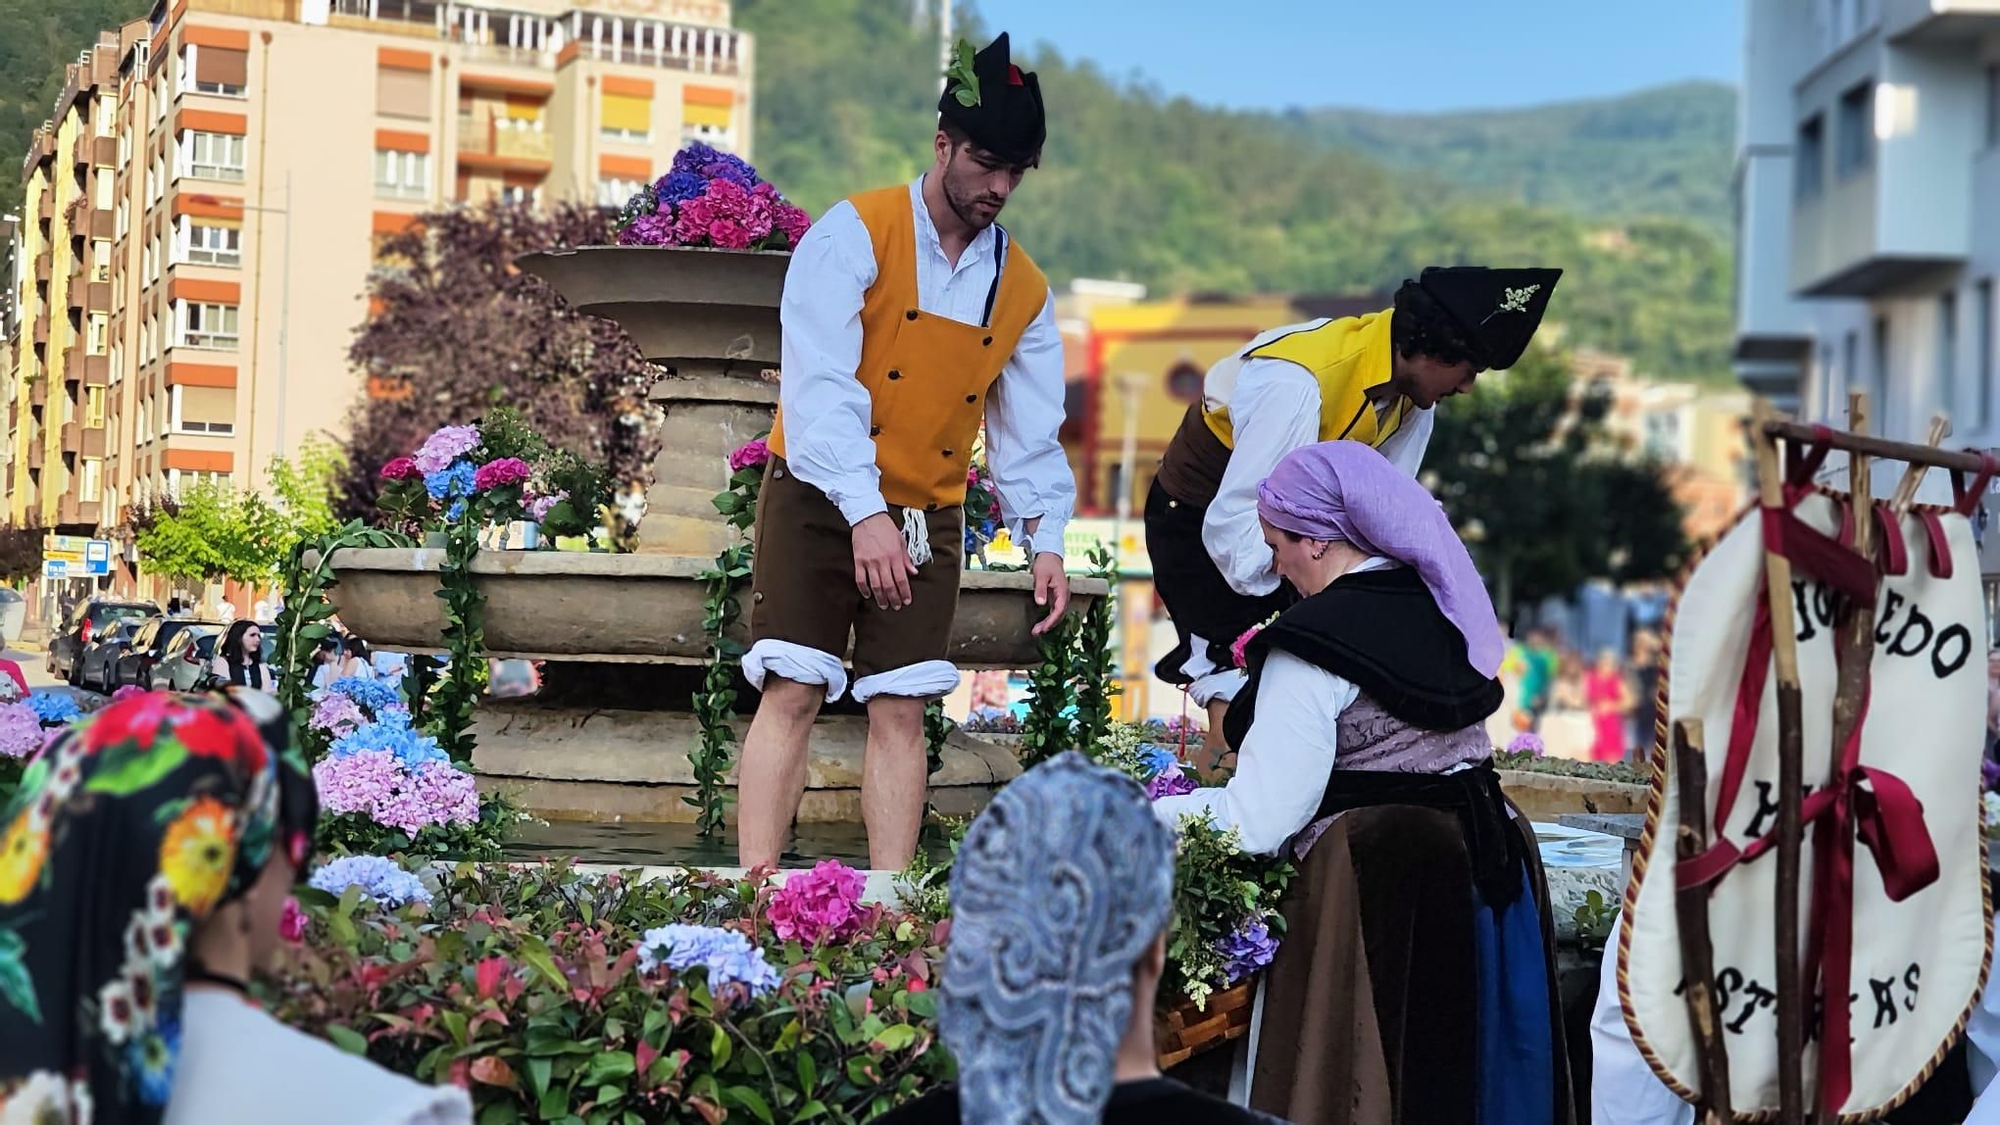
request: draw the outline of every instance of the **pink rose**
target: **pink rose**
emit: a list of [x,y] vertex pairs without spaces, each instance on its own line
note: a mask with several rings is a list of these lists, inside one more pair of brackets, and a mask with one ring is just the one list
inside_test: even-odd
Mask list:
[[399,480],[414,479],[422,475],[418,469],[414,458],[409,456],[400,456],[390,460],[381,467],[379,475],[384,480]]
[[747,442],[728,455],[727,463],[732,473],[750,467],[760,467],[767,463],[771,455],[765,440],[760,437]]
[[284,903],[279,925],[279,935],[284,942],[295,945],[302,942],[306,931],[307,917],[295,897],[288,897]]

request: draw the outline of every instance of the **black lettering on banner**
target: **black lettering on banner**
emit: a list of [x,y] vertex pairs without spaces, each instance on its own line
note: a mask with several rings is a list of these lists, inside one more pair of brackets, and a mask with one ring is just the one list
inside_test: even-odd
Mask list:
[[1758,779],[1754,784],[1756,788],[1758,805],[1756,813],[1744,832],[1747,839],[1759,839],[1765,834],[1767,822],[1778,813],[1779,807],[1774,795],[1775,786],[1773,782]]
[[1753,980],[1745,985],[1745,991],[1750,997],[1737,1019],[1727,1026],[1732,1033],[1741,1033],[1750,1018],[1758,1009],[1772,1007],[1776,998],[1775,993]]
[[1824,584],[1816,583],[1813,585],[1814,601],[1814,611],[1820,625],[1831,628],[1834,619],[1835,599],[1833,591]]
[[[1898,631],[1888,650],[1890,655],[1903,656],[1913,656],[1922,653],[1931,643],[1935,635],[1935,627],[1915,603],[1910,603],[1908,618]],[[1911,643],[1909,639],[1912,630],[1921,628],[1921,639]]]
[[1907,969],[1903,979],[1908,995],[1904,1002],[1906,1011],[1914,1012],[1916,1005],[1921,972],[1920,965],[1914,962]]
[[1893,622],[1896,612],[1906,601],[1901,593],[1892,589],[1887,591],[1882,613],[1875,634],[1876,644],[1887,645],[1894,635]]
[[1887,1024],[1892,1025],[1897,1021],[1898,1015],[1893,988],[1895,977],[1885,980],[1869,978],[1869,983],[1876,1005],[1876,1011],[1873,1027],[1879,1029]]
[[1714,1001],[1717,1012],[1722,1012],[1727,1010],[1731,997],[1742,988],[1744,979],[1740,971],[1733,967],[1726,967],[1718,973],[1716,980],[1716,995]]
[[1809,641],[1815,636],[1816,632],[1807,600],[1807,583],[1796,580],[1792,583],[1795,603],[1795,615],[1797,623],[1796,642],[1801,643]]
[[[1940,632],[1931,654],[1931,661],[1935,675],[1940,679],[1948,677],[1965,665],[1970,654],[1972,645],[1970,632],[1963,624],[1953,623]],[[1955,658],[1948,660],[1944,656],[1947,645],[1956,643],[1957,651]]]

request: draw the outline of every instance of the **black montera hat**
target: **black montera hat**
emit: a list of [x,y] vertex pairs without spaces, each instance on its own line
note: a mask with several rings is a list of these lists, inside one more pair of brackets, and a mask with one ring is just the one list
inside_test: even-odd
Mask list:
[[988,46],[971,56],[969,70],[964,63],[971,47],[961,39],[955,51],[953,66],[946,72],[949,80],[939,102],[940,115],[963,130],[973,143],[1012,164],[1032,164],[1037,161],[1046,136],[1045,114],[1037,76],[1011,64],[1008,34],[1002,31]]
[[1416,283],[1453,318],[1475,352],[1477,367],[1500,371],[1515,365],[1538,328],[1562,270],[1551,268],[1505,268],[1471,267],[1428,267]]

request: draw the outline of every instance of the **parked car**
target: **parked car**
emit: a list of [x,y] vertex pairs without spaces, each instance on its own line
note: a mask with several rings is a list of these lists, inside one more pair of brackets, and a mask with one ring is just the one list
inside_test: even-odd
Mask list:
[[117,659],[111,674],[111,685],[114,689],[121,686],[151,687],[151,668],[161,660],[169,646],[179,634],[192,630],[222,631],[227,627],[221,622],[173,618],[156,618],[147,622],[135,636],[128,652]]
[[79,656],[95,635],[100,633],[108,626],[122,620],[159,616],[160,610],[155,603],[123,599],[93,598],[74,606],[50,642],[46,665],[49,672],[74,684],[79,682],[76,675]]
[[[218,645],[227,628],[209,623],[199,623],[200,627],[180,631],[149,670],[149,686],[157,690],[194,691],[212,682],[210,667]],[[263,659],[268,663],[275,653],[275,634],[266,634],[262,646]]]
[[121,618],[97,632],[83,649],[75,664],[75,671],[70,681],[76,687],[108,693],[115,687],[111,680],[116,661],[131,651],[134,637],[153,619],[141,618]]

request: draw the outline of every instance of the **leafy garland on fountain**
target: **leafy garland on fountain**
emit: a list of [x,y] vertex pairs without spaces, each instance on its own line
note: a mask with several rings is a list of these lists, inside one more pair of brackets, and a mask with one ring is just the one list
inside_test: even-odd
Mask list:
[[[703,681],[693,700],[700,736],[699,745],[689,757],[697,792],[683,799],[699,810],[696,823],[701,836],[717,835],[725,824],[727,795],[724,784],[732,758],[736,734],[730,722],[738,695],[735,686],[745,648],[727,633],[742,616],[736,589],[751,574],[755,543],[746,536],[743,541],[724,548],[700,577],[704,583],[704,629],[708,638]],[[746,534],[753,526],[763,470],[770,456],[762,434],[731,453],[727,459],[731,474],[727,488],[711,500],[729,526]]]
[[1021,764],[1024,770],[1072,747],[1097,745],[1112,727],[1112,699],[1121,692],[1112,637],[1119,572],[1110,551],[1099,544],[1087,552],[1091,576],[1106,581],[1109,591],[1080,616],[1067,616],[1041,638],[1037,665],[1029,673],[1027,713],[1021,724]]

